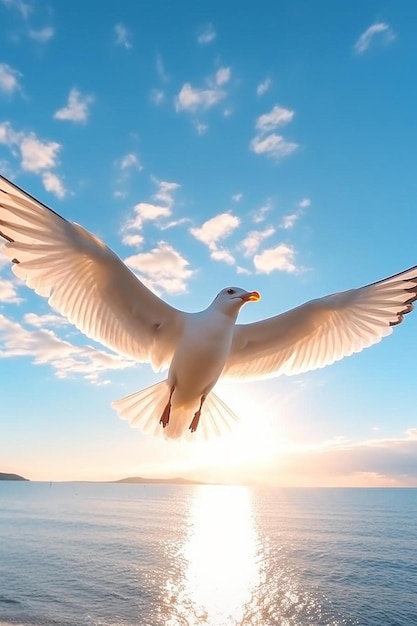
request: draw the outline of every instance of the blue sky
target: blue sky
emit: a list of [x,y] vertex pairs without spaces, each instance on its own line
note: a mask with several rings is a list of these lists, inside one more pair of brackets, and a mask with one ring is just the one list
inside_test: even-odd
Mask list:
[[[220,289],[231,284],[262,292],[262,301],[244,307],[239,320],[250,321],[273,315],[313,298],[378,280],[416,264],[416,164],[415,83],[417,6],[414,1],[354,3],[294,1],[245,3],[207,2],[43,2],[0,0],[0,171],[43,202],[102,237],[161,297],[185,311],[205,308]],[[135,365],[100,348],[63,322],[43,301],[14,278],[5,259],[0,256],[0,470],[22,473],[33,479],[112,479],[132,475],[182,475],[215,480],[256,480],[288,485],[417,485],[417,418],[414,399],[417,318],[412,314],[381,344],[318,372],[259,383],[220,383],[218,393],[242,417],[240,427],[225,440],[199,445],[179,444],[148,437],[118,419],[109,402],[160,379],[145,365]]]

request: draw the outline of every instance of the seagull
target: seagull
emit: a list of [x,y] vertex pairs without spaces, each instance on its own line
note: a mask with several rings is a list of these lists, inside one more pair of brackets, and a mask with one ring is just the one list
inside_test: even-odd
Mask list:
[[221,290],[205,310],[193,313],[181,311],[168,304],[148,289],[104,242],[78,224],[69,221],[0,175],[0,236],[5,242],[2,249],[13,265],[13,272],[88,337],[129,359],[150,364],[155,371],[168,370],[166,379],[114,402],[113,406],[121,418],[153,434],[160,432],[168,439],[192,438],[197,429],[207,438],[230,429],[238,417],[212,390],[220,378],[261,379],[280,375],[298,374],[326,366],[376,343],[389,334],[413,308],[413,303],[417,298],[417,266],[377,282],[310,301],[281,314],[249,324],[237,324],[237,318],[242,305],[260,300],[258,291],[247,291],[238,287],[227,287]]

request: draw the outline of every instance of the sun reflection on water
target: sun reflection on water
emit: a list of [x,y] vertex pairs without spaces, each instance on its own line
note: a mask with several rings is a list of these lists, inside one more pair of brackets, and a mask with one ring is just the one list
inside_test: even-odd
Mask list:
[[252,591],[259,583],[259,568],[256,557],[257,545],[257,537],[253,519],[251,490],[242,486],[206,486],[196,489],[190,512],[189,534],[181,552],[183,563],[183,580],[176,583],[177,588],[175,614],[182,617],[181,623],[220,626],[240,623],[245,604],[250,601]]

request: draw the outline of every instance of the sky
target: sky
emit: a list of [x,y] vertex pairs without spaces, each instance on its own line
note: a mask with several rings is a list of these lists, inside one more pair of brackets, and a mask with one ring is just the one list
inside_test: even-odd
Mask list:
[[[70,220],[76,221],[103,239],[158,295],[181,310],[195,311],[206,308],[219,290],[232,284],[262,293],[262,301],[245,306],[238,321],[251,322],[282,312],[311,299],[367,284],[417,264],[416,232],[417,222],[416,122],[417,4],[412,0],[357,3],[299,0],[234,4],[216,0],[135,2],[0,0],[0,173]],[[200,444],[173,442],[143,434],[119,419],[109,403],[164,378],[145,364],[134,364],[88,340],[13,276],[6,258],[0,254],[0,471],[20,473],[33,480],[112,480],[130,476],[180,476],[218,482],[242,481],[287,486],[417,486],[417,414],[415,401],[417,313],[412,313],[380,344],[326,368],[306,374],[254,383],[220,382],[215,391],[240,416],[240,424],[225,438]]]

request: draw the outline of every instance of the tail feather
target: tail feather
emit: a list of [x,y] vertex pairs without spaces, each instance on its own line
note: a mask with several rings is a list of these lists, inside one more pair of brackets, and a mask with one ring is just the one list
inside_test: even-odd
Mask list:
[[238,422],[238,418],[233,412],[217,395],[212,392],[208,395],[204,403],[198,428],[196,433],[191,433],[189,427],[194,415],[193,409],[180,407],[172,407],[170,419],[168,425],[164,428],[158,423],[169,398],[169,386],[165,380],[111,403],[120,418],[128,420],[132,427],[137,427],[146,433],[154,435],[161,435],[169,439],[185,439],[191,441],[218,437],[231,429],[234,423]]

